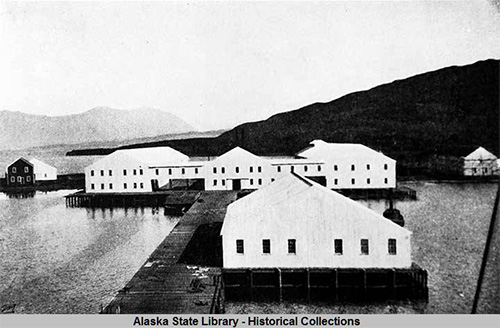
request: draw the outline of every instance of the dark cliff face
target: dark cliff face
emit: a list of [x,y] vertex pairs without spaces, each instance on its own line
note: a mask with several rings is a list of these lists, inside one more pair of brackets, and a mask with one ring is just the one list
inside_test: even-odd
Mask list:
[[275,115],[263,121],[242,124],[216,138],[176,140],[144,144],[139,146],[151,146],[168,145],[190,155],[219,155],[237,145],[257,154],[292,154],[307,146],[311,140],[320,139],[330,142],[342,142],[361,143],[395,158],[402,169],[399,173],[406,174],[405,168],[416,167],[443,166],[443,170],[457,169],[459,157],[467,155],[480,145],[498,155],[499,141],[499,60],[488,60],[461,67],[454,66],[396,81],[364,91],[353,93],[327,103],[317,103],[292,111]]

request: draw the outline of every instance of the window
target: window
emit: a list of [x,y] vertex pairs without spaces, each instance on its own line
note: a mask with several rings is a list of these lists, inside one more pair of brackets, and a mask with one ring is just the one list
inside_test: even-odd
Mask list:
[[215,166],[213,169],[213,173],[216,174],[217,174],[217,169]]
[[281,166],[277,166],[277,172],[281,172]]
[[251,165],[249,168],[249,172],[252,173],[253,173],[253,168]]
[[27,182],[31,182],[31,177],[29,176],[26,177]]
[[133,188],[136,189],[137,189],[137,183],[134,182],[133,184]]
[[198,168],[195,168],[195,174],[198,174]]
[[123,175],[126,176],[127,174],[127,170],[125,169],[123,169]]
[[[17,173],[17,168],[15,167],[12,168],[12,173]],[[93,173],[92,174],[93,176]]]
[[29,168],[28,167],[24,167],[24,173],[28,173],[29,172]]
[[155,169],[155,174],[158,175],[159,175],[159,169]]
[[262,241],[263,253],[265,254],[269,254],[271,253],[271,249],[270,240],[268,239],[263,239]]
[[321,170],[321,165],[318,165],[317,167],[317,171],[320,172]]
[[296,240],[294,239],[288,239],[288,254],[296,254]]
[[384,164],[384,170],[388,170],[388,164]]
[[222,182],[222,186],[225,186],[226,182],[226,181],[227,180],[223,179],[220,181]]
[[144,187],[144,185],[141,181],[140,186],[140,188],[143,189]]
[[334,165],[334,171],[338,171],[338,166],[336,165]]
[[262,185],[262,179],[258,179],[258,184],[261,185]]
[[213,180],[213,186],[217,186],[217,180]]
[[250,179],[250,185],[253,185],[253,179]]
[[356,184],[355,183],[355,178],[352,178],[351,181],[352,185]]
[[94,190],[95,188],[95,184],[91,184],[91,189]]
[[239,173],[239,167],[235,167],[235,172],[238,173]]
[[123,186],[124,189],[127,189],[127,183],[124,183]]
[[271,182],[274,182],[275,180],[275,178],[271,178]]
[[185,168],[182,168],[181,170],[181,174],[185,174]]
[[22,178],[19,176],[17,178],[17,182],[20,183],[21,183]]
[[236,253],[241,254],[245,253],[244,252],[244,241],[240,239],[237,239],[236,242]]
[[361,239],[361,254],[364,255],[368,255],[369,253],[369,246],[368,239]]
[[[91,170],[91,176],[94,176],[94,170]],[[14,173],[15,173],[15,172],[14,171]]]
[[221,169],[221,173],[224,174],[225,174],[225,167],[222,167]]
[[104,183],[102,183],[101,185],[101,189],[102,191],[105,187]]
[[338,185],[338,179],[336,179],[338,178],[334,179],[334,185]]
[[396,255],[396,239],[388,239],[388,253],[391,255]]
[[112,170],[109,170],[109,176],[112,176]]
[[133,175],[137,175],[137,170],[135,169],[133,169]]
[[168,170],[168,174],[171,175],[172,175],[172,170],[170,167]]
[[10,180],[13,184],[15,181],[15,177],[13,176],[11,176]]
[[384,178],[384,183],[387,184],[388,184],[388,179],[386,178]]
[[488,169],[487,168],[483,168],[483,173],[486,173],[484,174],[488,173]]
[[143,175],[143,169],[140,169],[139,173],[140,171],[140,175]]
[[308,171],[308,167],[306,166],[304,166],[304,172],[307,172]]
[[369,169],[370,171],[370,164],[368,164],[366,166],[368,171]]
[[47,177],[47,174],[45,172],[44,177]]
[[111,183],[109,183],[109,189],[113,189],[113,184]]
[[334,253],[338,255],[342,255],[343,253],[343,240],[341,239],[335,239],[334,242]]
[[101,170],[100,173],[101,176],[104,176],[104,170]]
[[367,178],[367,184],[370,184],[371,182],[370,178]]
[[261,173],[262,171],[262,167],[260,166],[258,166],[258,172]]
[[353,163],[351,166],[351,171],[355,171],[355,166]]

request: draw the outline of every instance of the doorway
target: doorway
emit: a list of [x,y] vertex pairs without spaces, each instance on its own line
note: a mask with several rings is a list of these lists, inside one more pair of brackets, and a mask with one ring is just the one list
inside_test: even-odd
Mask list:
[[235,179],[233,180],[232,181],[232,188],[233,186],[232,190],[241,190],[241,179]]

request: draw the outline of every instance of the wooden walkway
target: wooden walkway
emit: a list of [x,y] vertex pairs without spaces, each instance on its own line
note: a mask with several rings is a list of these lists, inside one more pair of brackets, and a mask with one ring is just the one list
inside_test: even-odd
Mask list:
[[214,278],[220,274],[220,266],[200,267],[198,263],[180,263],[181,257],[190,258],[197,258],[183,254],[199,226],[215,224],[219,227],[224,218],[228,204],[234,201],[238,193],[234,191],[211,191],[202,193],[190,209],[129,282],[102,311],[102,313],[125,313],[129,314],[146,313],[166,314],[185,313],[209,313],[215,289]]

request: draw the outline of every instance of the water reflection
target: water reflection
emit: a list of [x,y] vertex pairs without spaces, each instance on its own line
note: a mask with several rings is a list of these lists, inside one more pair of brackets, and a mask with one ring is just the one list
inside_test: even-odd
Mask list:
[[17,303],[16,312],[23,313],[97,313],[100,304],[106,304],[114,295],[131,277],[175,225],[180,218],[165,216],[156,209],[148,208],[130,210],[122,208],[105,209],[67,208],[63,196],[69,192],[38,194],[33,198],[23,199],[0,197],[0,251],[2,262],[0,269],[0,305]]

